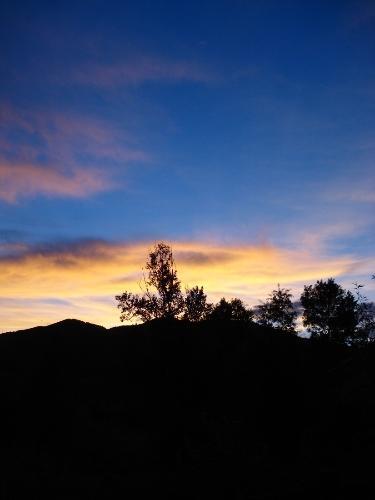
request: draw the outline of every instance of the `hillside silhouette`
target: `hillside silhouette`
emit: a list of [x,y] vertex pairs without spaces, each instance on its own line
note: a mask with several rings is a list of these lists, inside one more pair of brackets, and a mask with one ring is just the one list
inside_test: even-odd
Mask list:
[[54,325],[0,335],[1,447],[1,499],[50,497],[55,499],[150,498],[192,499],[223,498],[239,499],[340,498],[345,494],[360,499],[373,490],[371,457],[374,453],[375,389],[375,353],[373,343],[359,349],[326,341],[302,339],[261,325],[229,321],[191,323],[174,320],[154,320],[141,325],[116,327],[109,329],[75,320],[66,320]]

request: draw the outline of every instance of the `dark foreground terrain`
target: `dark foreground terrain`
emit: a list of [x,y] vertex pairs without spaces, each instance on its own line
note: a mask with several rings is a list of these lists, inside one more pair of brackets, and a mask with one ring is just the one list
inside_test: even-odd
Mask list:
[[47,496],[52,499],[162,498],[167,499],[294,499],[357,498],[375,498],[373,474],[375,433],[375,351],[373,347],[357,350],[301,339],[256,326],[248,328],[233,323],[190,325],[179,322],[157,322],[135,327],[123,327],[109,330],[72,319],[51,326],[0,336],[1,446],[0,499],[32,499]]

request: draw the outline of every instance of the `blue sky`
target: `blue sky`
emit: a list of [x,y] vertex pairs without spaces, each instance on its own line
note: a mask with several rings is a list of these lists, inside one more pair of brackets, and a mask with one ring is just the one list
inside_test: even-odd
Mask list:
[[[265,249],[274,248],[288,263],[279,273],[265,261],[263,280],[249,268],[245,281],[218,284],[205,279],[206,266],[198,275],[212,297],[236,293],[252,304],[280,280],[298,294],[304,282],[332,275],[347,287],[357,280],[365,283],[368,296],[375,299],[374,283],[369,278],[375,270],[374,242],[375,165],[375,5],[367,1],[293,2],[239,1],[223,2],[116,2],[112,1],[40,2],[2,2],[0,9],[1,84],[0,93],[0,256],[4,270],[0,295],[4,329],[75,315],[89,319],[100,302],[104,309],[95,316],[98,322],[114,324],[112,290],[107,288],[103,271],[108,270],[111,284],[122,268],[113,269],[97,249],[100,241],[109,260],[114,252],[139,252],[127,272],[146,257],[148,247],[158,239],[167,240],[181,252],[212,252],[246,248],[251,261],[255,254],[270,258]],[[58,282],[70,280],[71,289],[83,291],[72,298],[68,291],[35,283],[35,258]],[[92,283],[92,294],[83,286],[84,276],[99,263],[102,258],[103,281]],[[75,258],[75,273],[66,274],[66,266],[58,265],[69,254]],[[294,276],[290,264],[304,262],[305,271]],[[22,301],[32,301],[19,321]],[[181,270],[189,276],[184,259],[181,253]],[[240,265],[236,258],[225,267]]]

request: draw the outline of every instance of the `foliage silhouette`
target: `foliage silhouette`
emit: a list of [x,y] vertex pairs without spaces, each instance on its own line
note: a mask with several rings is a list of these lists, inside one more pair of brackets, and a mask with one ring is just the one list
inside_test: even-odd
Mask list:
[[142,296],[128,292],[115,296],[118,303],[118,308],[121,310],[120,321],[130,320],[134,318],[139,318],[143,321],[148,321],[152,319],[170,319],[175,318],[183,312],[184,302],[181,290],[180,282],[177,277],[177,272],[171,247],[160,241],[150,253],[146,266],[148,277],[143,278],[144,286],[145,290]]
[[209,313],[208,319],[216,321],[237,321],[245,323],[249,323],[252,321],[254,314],[252,310],[246,307],[242,301],[238,298],[234,298],[229,301],[223,298],[214,306],[210,314]]
[[190,289],[186,289],[185,305],[183,319],[187,320],[191,322],[198,322],[204,320],[209,316],[213,309],[213,305],[207,302],[207,297],[204,291],[203,287],[196,286]]
[[366,296],[362,294],[361,289],[364,286],[356,282],[354,282],[356,302],[356,327],[353,336],[349,340],[350,343],[360,345],[373,340],[373,335],[375,331],[375,313],[373,305],[369,303]]
[[358,323],[357,302],[353,294],[349,291],[344,290],[341,285],[337,284],[332,277],[325,281],[319,280],[313,285],[305,286],[301,298],[301,302],[303,309],[303,324],[311,334],[312,337],[321,337],[340,342],[346,342],[355,336],[356,328]]
[[280,288],[278,283],[278,288],[271,293],[265,303],[258,306],[256,313],[256,318],[259,324],[276,328],[286,332],[290,332],[295,333],[297,313],[293,308],[292,295],[289,289]]

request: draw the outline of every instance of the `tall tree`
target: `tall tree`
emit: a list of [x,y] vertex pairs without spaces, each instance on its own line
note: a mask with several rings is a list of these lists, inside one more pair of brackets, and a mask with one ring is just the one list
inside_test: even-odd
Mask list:
[[146,321],[157,318],[175,318],[182,312],[184,305],[180,282],[178,278],[172,251],[171,247],[160,241],[150,253],[146,265],[148,276],[143,278],[143,287],[144,291],[143,295],[134,294],[129,291],[115,297],[118,302],[118,308],[121,310],[120,321],[130,320],[136,318]]
[[292,295],[289,289],[280,288],[278,283],[278,288],[271,293],[265,302],[258,307],[256,314],[257,321],[264,326],[271,326],[286,332],[295,332],[297,313],[293,308]]

